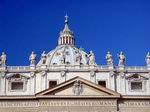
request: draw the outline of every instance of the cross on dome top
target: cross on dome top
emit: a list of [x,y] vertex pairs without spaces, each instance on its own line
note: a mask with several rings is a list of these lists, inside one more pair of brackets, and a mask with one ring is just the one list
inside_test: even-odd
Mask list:
[[65,23],[69,24],[68,23],[68,15],[66,13],[65,18]]

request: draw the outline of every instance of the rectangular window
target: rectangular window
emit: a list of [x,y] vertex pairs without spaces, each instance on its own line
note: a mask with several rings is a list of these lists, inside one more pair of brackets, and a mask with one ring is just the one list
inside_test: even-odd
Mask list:
[[11,85],[11,90],[23,90],[23,82],[12,82]]
[[106,87],[106,81],[98,81],[98,85],[100,85],[104,87]]
[[49,81],[49,88],[52,88],[56,86],[57,85],[57,81]]
[[142,90],[142,82],[131,82],[131,90]]

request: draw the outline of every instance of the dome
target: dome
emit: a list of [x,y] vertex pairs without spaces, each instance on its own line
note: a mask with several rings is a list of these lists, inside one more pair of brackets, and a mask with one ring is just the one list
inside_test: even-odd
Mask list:
[[92,51],[90,51],[90,54],[88,54],[81,49],[76,47],[75,44],[75,40],[73,32],[69,29],[68,24],[68,16],[65,16],[66,20],[65,18],[65,25],[63,31],[60,32],[60,35],[58,39],[58,45],[55,49],[51,51],[47,54],[45,54],[45,51],[43,52],[41,56],[41,60],[39,61],[38,65],[42,65],[43,64],[48,66],[51,65],[88,65],[86,64],[91,65],[95,65],[95,57]]
[[[88,63],[88,54],[81,49],[74,46],[66,45],[60,45],[62,46],[58,46],[53,50],[51,51],[47,54],[46,55],[47,59],[46,57],[45,65],[49,66],[50,65],[65,65],[63,64],[70,65],[87,65]],[[40,60],[38,64],[39,65],[43,64],[42,63],[42,60]]]

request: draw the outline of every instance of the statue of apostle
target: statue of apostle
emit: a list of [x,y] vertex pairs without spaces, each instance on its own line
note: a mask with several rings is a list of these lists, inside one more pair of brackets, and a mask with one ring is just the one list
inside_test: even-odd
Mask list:
[[2,52],[2,54],[0,58],[1,60],[1,65],[4,66],[6,65],[7,57],[5,53],[6,52]]
[[91,50],[88,56],[89,59],[88,62],[89,65],[95,65],[95,57],[93,52]]
[[76,55],[76,62],[79,66],[81,64],[82,56],[79,50]]
[[36,53],[35,55],[34,51],[32,51],[30,57],[29,56],[30,64],[31,65],[35,65],[36,61]]
[[46,54],[44,50],[43,53],[41,55],[41,64],[45,64],[46,62],[47,55]]
[[124,66],[125,64],[126,57],[125,56],[121,50],[120,54],[118,54],[119,61],[118,65],[120,66]]
[[106,58],[107,64],[108,65],[113,65],[113,63],[112,54],[108,51],[105,58]]
[[145,58],[145,59],[147,66],[150,66],[150,52],[148,52]]

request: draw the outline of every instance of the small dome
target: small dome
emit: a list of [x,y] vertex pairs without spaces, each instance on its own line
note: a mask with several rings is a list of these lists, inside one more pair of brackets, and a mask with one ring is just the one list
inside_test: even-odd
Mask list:
[[[88,63],[88,54],[81,49],[79,48],[74,47],[76,46],[64,45],[60,45],[62,46],[57,46],[54,50],[50,51],[46,56],[47,57],[46,60],[45,65],[65,65],[63,64],[70,65],[87,65]],[[42,63],[42,60],[40,60],[38,64],[39,65],[43,64]]]

